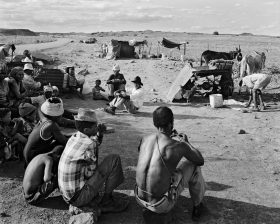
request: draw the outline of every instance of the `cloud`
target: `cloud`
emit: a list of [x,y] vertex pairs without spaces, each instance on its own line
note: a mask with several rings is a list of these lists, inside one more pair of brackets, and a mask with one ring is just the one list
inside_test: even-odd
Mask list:
[[160,21],[173,18],[173,15],[160,15],[156,14],[138,13],[127,13],[113,12],[115,13],[108,14],[103,18],[103,22],[105,20],[110,20],[122,22],[131,23],[131,22],[136,23],[147,23],[155,21]]
[[[92,32],[93,28],[97,31],[112,30],[127,30],[131,29],[136,30],[152,29],[159,30],[174,30],[202,32],[211,32],[217,30],[222,33],[227,32],[235,32],[240,33],[249,30],[254,33],[255,30],[260,29],[259,33],[268,34],[278,32],[279,20],[279,2],[275,0],[251,0],[243,1],[239,0],[231,1],[215,0],[215,1],[195,0],[173,0],[171,5],[170,0],[76,0],[74,1],[64,0],[0,0],[0,27],[13,28],[19,28],[24,27],[35,31],[64,32],[78,31],[87,32]],[[276,25],[272,26],[273,21]]]

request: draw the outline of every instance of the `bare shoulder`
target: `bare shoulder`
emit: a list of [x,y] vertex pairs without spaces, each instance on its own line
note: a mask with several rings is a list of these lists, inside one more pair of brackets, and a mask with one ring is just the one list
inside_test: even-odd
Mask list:
[[151,135],[147,135],[143,137],[142,136],[141,143],[143,144],[147,142],[153,141],[156,137],[156,134],[149,134]]
[[183,142],[178,141],[174,139],[170,139],[170,140],[166,146],[166,148],[173,151],[174,152],[176,151],[178,153],[185,151],[187,149],[188,145]]
[[41,167],[43,164],[43,166],[52,159],[51,158],[51,157],[48,156],[44,154],[40,154],[38,155],[32,159],[28,166],[28,170],[33,169],[35,169]]

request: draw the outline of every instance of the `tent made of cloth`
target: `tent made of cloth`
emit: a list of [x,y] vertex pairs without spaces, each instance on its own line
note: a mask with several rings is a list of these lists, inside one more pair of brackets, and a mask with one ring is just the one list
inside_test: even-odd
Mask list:
[[180,46],[184,44],[188,44],[188,42],[178,43],[176,43],[166,39],[167,38],[163,38],[162,42],[161,40],[161,45],[162,45],[167,48],[178,48],[180,51]]
[[111,42],[108,47],[108,51],[106,57],[108,59],[128,58],[135,58],[136,55],[135,50],[135,46],[147,45],[147,41],[121,41],[112,39]]

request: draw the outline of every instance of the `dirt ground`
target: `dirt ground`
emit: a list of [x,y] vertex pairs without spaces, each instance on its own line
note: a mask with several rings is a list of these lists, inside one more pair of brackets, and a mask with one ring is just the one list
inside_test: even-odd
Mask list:
[[[186,133],[191,143],[201,151],[205,159],[205,165],[201,168],[207,184],[207,191],[205,197],[206,209],[199,223],[280,223],[280,142],[279,138],[280,124],[280,112],[279,74],[274,74],[272,82],[267,88],[264,95],[265,101],[269,107],[265,112],[242,113],[230,108],[212,109],[207,98],[195,97],[191,104],[183,103],[177,103],[151,102],[155,98],[164,100],[171,84],[183,66],[182,62],[175,60],[144,59],[108,60],[96,57],[100,48],[100,44],[113,37],[97,37],[99,43],[91,45],[77,42],[82,36],[69,36],[67,41],[63,40],[60,45],[44,47],[44,52],[49,55],[61,59],[54,65],[60,69],[68,65],[75,65],[77,71],[87,68],[90,74],[86,75],[86,87],[85,92],[89,92],[96,78],[102,79],[102,86],[106,88],[105,81],[111,73],[111,69],[114,63],[119,63],[129,86],[132,79],[137,75],[141,76],[145,91],[145,99],[144,106],[138,114],[131,115],[119,110],[114,116],[100,112],[98,116],[101,121],[114,128],[116,132],[105,135],[100,151],[101,158],[110,153],[117,153],[121,155],[126,180],[118,189],[118,194],[130,197],[130,205],[127,211],[119,214],[102,215],[97,223],[104,224],[114,223],[133,224],[143,223],[140,207],[136,204],[133,194],[133,190],[135,182],[135,168],[138,156],[137,147],[142,136],[156,131],[152,123],[152,113],[158,106],[163,105],[169,106],[175,114],[175,128],[180,132]],[[24,202],[22,192],[23,164],[16,162],[8,162],[0,165],[0,223],[68,223],[69,217],[68,208],[58,191],[53,194],[37,207],[28,205]],[[236,37],[228,36],[216,37],[211,35],[205,36],[184,35],[184,38],[190,39],[190,45],[187,51],[189,57],[198,60],[199,56],[207,46],[204,40],[208,39],[212,47],[215,43],[220,47],[230,50],[240,42],[245,52],[253,49],[267,52],[267,68],[277,65],[280,55],[279,38],[263,37],[252,37],[251,42],[244,37]],[[191,214],[192,204],[187,189],[180,198],[179,202],[174,211],[172,224],[191,223]],[[106,106],[106,101],[93,101],[89,93],[84,101],[76,97],[72,99],[63,99],[66,108],[76,109],[80,107],[86,107],[94,109]],[[138,36],[138,38],[145,38],[154,44],[152,50],[156,52],[156,39],[160,40],[158,36]],[[234,94],[233,98],[240,101],[249,99],[245,91],[241,96]],[[182,39],[183,34],[168,34],[176,40]],[[134,37],[118,35],[116,39],[128,40]],[[172,52],[162,49],[175,57],[181,54],[176,51]],[[238,134],[241,129],[245,130],[246,134]],[[40,43],[36,47],[40,50]]]

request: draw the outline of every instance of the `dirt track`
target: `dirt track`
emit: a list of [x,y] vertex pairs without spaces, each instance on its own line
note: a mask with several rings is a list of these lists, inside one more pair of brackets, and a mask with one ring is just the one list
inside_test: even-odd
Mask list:
[[70,42],[71,40],[67,38],[60,38],[56,40],[57,41],[43,43],[33,44],[26,44],[18,45],[17,44],[15,53],[18,54],[22,54],[24,50],[29,49],[27,50],[34,51],[40,51],[49,49],[56,48],[63,46]]
[[[187,134],[191,143],[202,151],[206,163],[202,169],[208,186],[205,199],[207,206],[207,210],[199,223],[280,223],[280,167],[279,163],[280,155],[280,146],[279,134],[280,126],[279,117],[279,93],[271,90],[266,91],[265,99],[270,107],[266,112],[254,113],[243,113],[229,108],[213,109],[207,105],[208,99],[195,99],[191,105],[183,104],[175,104],[153,103],[149,100],[156,98],[164,98],[169,87],[183,65],[176,61],[144,60],[117,60],[129,85],[134,76],[138,75],[142,78],[146,92],[144,106],[138,115],[130,115],[119,111],[116,116],[101,114],[100,118],[115,129],[115,133],[106,135],[101,150],[101,156],[111,153],[120,153],[127,181],[118,190],[119,192],[129,196],[131,200],[131,205],[127,211],[121,214],[109,215],[103,215],[98,223],[104,224],[115,223],[135,224],[142,223],[141,210],[133,198],[133,189],[135,181],[135,173],[134,169],[137,161],[137,146],[142,136],[151,133],[155,130],[152,124],[152,112],[159,105],[169,105],[175,115],[175,128],[179,131]],[[0,218],[0,223],[67,223],[69,218],[67,207],[58,192],[38,207],[26,205],[21,194],[21,184],[23,172],[22,164],[15,162],[5,164],[0,166],[0,212],[5,212],[9,217]],[[112,65],[116,62],[94,57],[100,46],[75,43],[71,43],[50,49],[46,52],[61,59],[60,67],[71,64],[76,66],[77,70],[82,69],[87,65],[90,73],[86,78],[88,85],[92,86],[96,78],[101,78],[103,87],[105,81],[111,72]],[[191,223],[191,203],[187,189],[180,198],[178,206],[175,210],[173,223]],[[94,108],[105,106],[105,102],[92,100],[89,94],[84,102],[77,98],[64,100],[65,106],[69,108],[87,107]],[[247,134],[237,134],[243,128]],[[234,95],[236,99],[247,98]],[[274,87],[275,82],[267,88]],[[151,92],[153,88],[157,92]],[[272,98],[278,98],[277,102]]]

